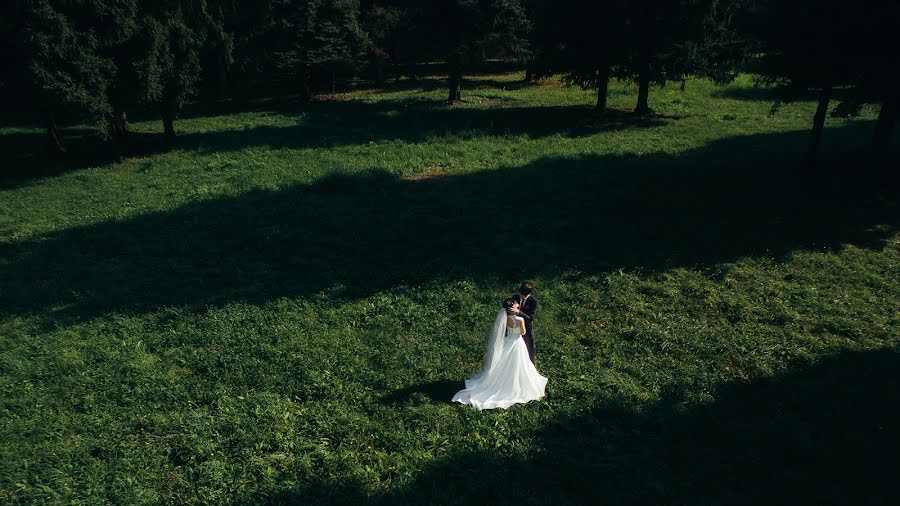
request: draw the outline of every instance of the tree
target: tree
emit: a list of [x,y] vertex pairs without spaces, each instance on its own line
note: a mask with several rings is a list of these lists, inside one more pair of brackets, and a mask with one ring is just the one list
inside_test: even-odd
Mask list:
[[490,56],[520,57],[528,52],[528,32],[531,27],[521,0],[434,0],[422,2],[423,22],[419,24],[420,35],[419,40],[426,44],[431,53],[444,57],[448,70],[448,102],[461,100],[461,85],[464,75],[474,63],[483,61]]
[[374,78],[376,82],[381,83],[387,75],[386,67],[390,65],[392,74],[398,79],[405,73],[412,80],[416,80],[416,65],[425,55],[429,54],[430,34],[424,25],[425,3],[420,0],[363,0],[361,7],[361,23],[371,42],[369,54]]
[[304,37],[307,42],[305,49],[305,60],[310,73],[329,77],[332,94],[335,90],[335,75],[339,73],[354,73],[360,69],[363,64],[369,45],[369,40],[359,23],[359,0],[320,0],[313,14],[314,25],[310,27]]
[[247,85],[259,80],[262,76],[271,77],[270,68],[273,56],[279,49],[274,24],[278,22],[274,17],[274,6],[272,0],[249,2],[234,2],[230,0],[215,0],[215,4],[210,8],[212,20],[208,40],[201,62],[203,73],[204,89],[215,89],[217,95],[232,95],[239,91],[237,85]]
[[895,3],[887,5],[871,0],[861,0],[854,4],[854,9],[840,12],[842,24],[849,32],[846,39],[841,41],[846,49],[844,53],[847,61],[842,67],[847,69],[847,75],[843,77],[849,87],[845,92],[847,97],[834,109],[833,116],[857,116],[864,104],[879,104],[879,114],[874,128],[873,145],[877,151],[884,151],[891,141],[894,126],[900,116],[900,54],[896,47],[896,39],[900,29],[900,5]]
[[11,20],[18,20],[20,25],[14,28],[17,49],[21,52],[17,60],[21,64],[19,86],[26,87],[43,119],[52,148],[57,151],[65,151],[56,118],[62,112],[85,116],[96,123],[102,135],[107,134],[108,120],[112,113],[108,93],[116,74],[114,62],[103,54],[103,44],[94,28],[99,22],[103,11],[96,4],[69,2],[65,3],[37,0],[28,2],[18,2],[8,7]]
[[333,91],[336,75],[354,73],[364,64],[369,42],[368,37],[359,24],[359,2],[355,0],[275,0],[273,7],[273,17],[276,21],[272,27],[273,39],[280,51],[276,56],[276,65],[293,68],[299,82],[301,97],[308,100],[311,96],[311,80],[327,78]]
[[25,26],[26,5],[24,1],[10,1],[0,4],[0,66],[3,70],[0,74],[0,108],[5,116],[28,115],[34,115],[34,105],[38,101],[36,96],[37,88],[33,84],[29,70],[29,57],[26,45]]
[[397,61],[401,28],[401,21],[404,16],[404,12],[399,5],[383,4],[371,2],[364,11],[362,19],[362,24],[371,42],[369,53],[370,66],[375,82],[380,85],[384,83],[386,76],[386,68],[388,64]]
[[111,114],[107,122],[109,136],[120,139],[128,133],[127,111],[139,105],[140,101],[140,81],[134,64],[135,50],[134,42],[139,29],[138,18],[139,0],[120,0],[116,2],[99,2],[95,4],[100,10],[100,14],[90,28],[99,36],[101,54],[110,60],[115,69],[115,77],[110,82],[108,94],[109,107]]
[[810,166],[814,164],[821,141],[827,112],[835,89],[853,84],[853,67],[850,41],[855,29],[852,23],[845,22],[855,6],[835,0],[802,0],[791,2],[771,0],[756,0],[747,3],[744,28],[754,42],[757,56],[754,68],[759,74],[761,82],[774,88],[777,100],[775,107],[781,102],[814,96],[817,103],[807,155]]
[[565,82],[597,91],[596,110],[601,113],[606,111],[608,84],[615,68],[623,63],[627,49],[624,31],[623,3],[618,0],[561,0],[557,2],[532,2],[531,7],[536,19],[532,39],[535,55],[532,65],[534,75],[540,78],[563,72]]
[[190,0],[167,0],[155,2],[144,0],[140,4],[139,25],[135,46],[139,53],[134,63],[140,83],[140,94],[143,102],[158,109],[162,118],[166,137],[172,139],[175,135],[174,120],[185,103],[197,93],[201,75],[200,57],[211,22],[204,2],[195,3]]
[[226,0],[207,0],[208,19],[204,46],[200,56],[201,78],[201,95],[210,94],[218,98],[228,97],[229,89],[229,82],[236,59],[235,52],[237,39],[247,35],[246,29],[252,36],[254,28],[250,22],[244,21],[243,16],[245,11],[253,12],[255,9],[250,5],[237,3]]
[[723,85],[733,82],[739,72],[744,70],[754,47],[750,40],[736,28],[741,15],[744,3],[751,0],[717,0],[711,4],[702,20],[701,36],[693,38],[686,43],[683,62],[687,74],[709,78],[718,84]]
[[641,114],[649,113],[649,87],[652,82],[663,84],[670,80],[682,80],[686,74],[696,67],[695,53],[694,49],[703,39],[708,20],[716,5],[716,0],[635,0],[622,3],[625,10],[625,36],[628,42],[629,53],[620,69],[619,77],[634,79],[638,85],[638,94],[635,112]]
[[536,50],[536,72],[540,75],[562,72],[567,83],[597,89],[597,110],[603,112],[605,107],[609,78],[632,79],[638,83],[638,96],[635,112],[649,113],[649,88],[651,83],[664,83],[669,80],[683,80],[687,74],[709,75],[721,81],[733,76],[721,36],[725,29],[723,10],[716,9],[725,0],[564,0],[553,2],[546,0],[533,0],[529,5],[537,14],[534,42]]

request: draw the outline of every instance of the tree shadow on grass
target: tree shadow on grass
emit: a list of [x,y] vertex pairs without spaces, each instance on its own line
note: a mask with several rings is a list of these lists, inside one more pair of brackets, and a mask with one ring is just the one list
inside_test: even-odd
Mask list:
[[[258,304],[283,296],[302,297],[328,291],[333,297],[353,299],[400,285],[456,279],[509,280],[569,272],[600,273],[623,268],[652,272],[679,266],[706,267],[748,256],[782,257],[800,249],[836,249],[847,243],[882,248],[900,220],[896,202],[879,194],[885,190],[860,172],[857,159],[832,161],[816,178],[794,177],[801,163],[786,147],[802,146],[805,132],[724,139],[689,153],[541,159],[529,165],[454,176],[400,179],[377,168],[366,174],[329,176],[315,183],[273,191],[255,190],[237,196],[197,202],[169,211],[73,228],[30,240],[0,243],[0,317],[34,314],[48,326],[112,312],[142,312],[162,306],[202,307],[240,301]],[[505,260],[511,244],[528,243],[530,263],[516,266]]]
[[109,157],[108,153],[101,156],[96,147],[97,143],[95,132],[91,129],[84,127],[62,128],[69,153],[49,153],[47,135],[42,131],[15,132],[0,134],[0,190],[13,188],[34,180],[55,176],[73,170],[110,162],[115,159]]
[[523,79],[511,80],[501,80],[490,78],[481,78],[468,81],[470,87],[474,90],[483,90],[485,89],[509,91],[535,87],[540,87],[546,84],[553,79],[558,79],[558,77],[553,77],[540,80],[531,80],[527,81]]
[[[538,450],[524,456],[493,451],[461,451],[425,468],[419,476],[385,494],[372,496],[354,482],[316,483],[290,493],[280,493],[256,502],[271,504],[310,503],[451,504],[898,504],[900,493],[895,477],[900,465],[900,406],[894,401],[900,385],[900,352],[887,350],[842,353],[779,376],[746,383],[725,384],[714,391],[715,402],[684,408],[680,397],[667,398],[639,413],[598,405],[578,415],[561,417],[529,435],[538,441]],[[495,416],[490,411],[478,416]]]
[[773,101],[775,96],[771,88],[759,86],[737,86],[731,85],[712,92],[712,97],[751,101]]
[[447,106],[443,102],[426,99],[402,99],[398,100],[381,100],[376,103],[339,102],[310,104],[293,126],[257,127],[238,131],[189,134],[181,136],[179,143],[184,149],[197,149],[203,152],[221,152],[261,146],[280,148],[327,148],[351,145],[361,145],[388,140],[400,140],[411,143],[423,142],[438,137],[461,134],[471,137],[518,135],[541,137],[560,134],[574,137],[585,136],[604,131],[660,127],[677,118],[657,115],[647,117],[616,111],[598,117],[590,106],[564,106],[542,107],[518,106],[489,107],[469,106]]
[[[716,98],[722,98],[749,101],[775,102],[780,93],[779,89],[774,87],[761,85],[753,85],[749,86],[732,84],[715,90],[711,95]],[[817,101],[817,96],[815,90],[792,90],[791,93],[794,101]],[[838,88],[833,91],[832,99],[834,104],[848,99],[852,97],[852,92],[848,89]]]
[[65,130],[74,136],[67,141],[69,154],[53,155],[45,151],[46,139],[43,133],[0,135],[0,189],[15,188],[34,180],[84,168],[113,163],[125,157],[145,156],[177,149],[204,153],[233,151],[251,147],[294,148],[327,148],[395,140],[414,143],[451,135],[478,137],[505,135],[525,135],[540,137],[558,134],[579,137],[603,131],[660,127],[677,118],[658,115],[649,117],[614,111],[599,117],[590,106],[566,106],[544,107],[516,106],[483,107],[479,104],[453,108],[433,99],[409,98],[373,102],[353,101],[330,101],[307,103],[285,102],[274,108],[280,113],[296,115],[294,124],[279,126],[262,126],[198,133],[183,133],[173,142],[166,141],[161,134],[133,133],[117,144],[104,142],[80,129]]

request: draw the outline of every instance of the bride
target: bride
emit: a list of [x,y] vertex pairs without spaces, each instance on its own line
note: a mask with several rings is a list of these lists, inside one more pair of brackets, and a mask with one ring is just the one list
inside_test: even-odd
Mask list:
[[489,336],[482,369],[477,375],[465,380],[465,388],[454,395],[452,401],[470,405],[479,410],[498,408],[506,408],[517,403],[524,403],[544,397],[547,378],[540,375],[535,366],[530,360],[526,345],[521,337],[525,332],[524,318],[516,316],[519,304],[513,299],[506,299],[497,314]]

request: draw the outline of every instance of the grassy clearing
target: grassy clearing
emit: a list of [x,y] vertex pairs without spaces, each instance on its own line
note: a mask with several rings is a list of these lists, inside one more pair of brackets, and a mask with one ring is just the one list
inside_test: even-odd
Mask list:
[[[853,121],[829,119],[821,177],[798,172],[813,104],[793,103],[774,116],[745,79],[724,89],[699,80],[654,91],[652,118],[638,119],[621,111],[599,120],[591,113],[592,94],[553,82],[523,87],[515,74],[480,76],[464,90],[465,104],[447,108],[437,82],[350,92],[305,106],[283,97],[195,112],[175,124],[182,137],[173,150],[154,142],[160,124],[133,122],[145,154],[106,163],[89,147],[66,163],[21,155],[40,132],[11,127],[0,130],[6,167],[0,200],[0,503],[228,503],[344,501],[627,503],[887,502],[899,498],[890,484],[897,462],[900,266],[897,195],[864,168],[872,116]],[[494,306],[525,277],[535,282],[542,305],[536,328],[539,369],[551,379],[545,401],[484,414],[445,402],[477,366]],[[625,112],[633,104],[634,87],[617,85],[610,106]]]

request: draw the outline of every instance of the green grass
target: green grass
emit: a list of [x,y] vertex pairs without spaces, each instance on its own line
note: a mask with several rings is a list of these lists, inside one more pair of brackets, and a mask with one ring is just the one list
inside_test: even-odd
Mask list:
[[[813,103],[790,103],[774,116],[746,77],[724,90],[700,79],[652,91],[650,118],[629,115],[636,89],[620,83],[611,90],[612,115],[598,119],[591,110],[592,94],[554,82],[522,87],[516,74],[475,77],[464,90],[465,104],[447,108],[438,82],[353,91],[305,106],[283,97],[195,110],[176,123],[181,138],[174,148],[160,143],[158,122],[133,122],[137,155],[122,159],[91,142],[86,129],[69,129],[71,156],[60,161],[29,153],[42,139],[38,129],[0,128],[3,163],[0,197],[0,503],[226,504],[336,502],[715,504],[896,502],[900,412],[895,399],[900,383],[900,214],[892,183],[871,169],[866,151],[874,111],[852,121],[829,118],[819,172],[804,174],[802,160]],[[483,414],[446,401],[479,366],[486,329],[500,300],[523,279],[533,280],[542,304],[536,324],[538,367],[550,380],[544,401]]]

